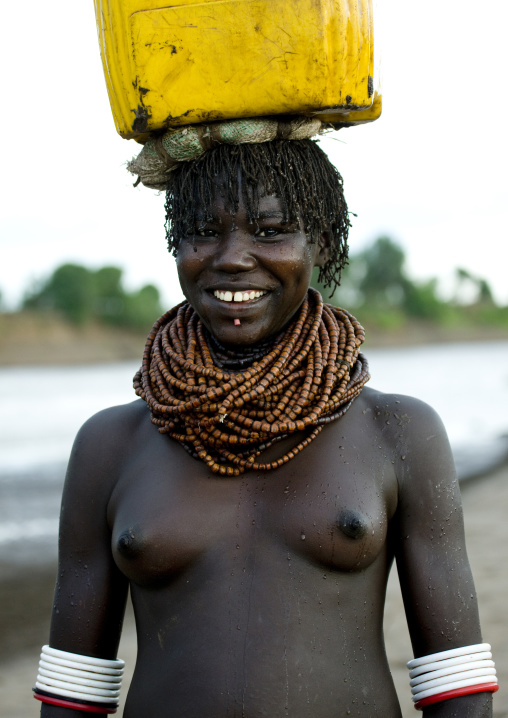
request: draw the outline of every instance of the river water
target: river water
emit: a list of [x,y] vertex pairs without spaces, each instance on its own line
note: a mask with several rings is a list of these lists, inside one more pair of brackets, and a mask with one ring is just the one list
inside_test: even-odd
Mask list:
[[[55,555],[58,509],[66,461],[76,432],[87,418],[104,407],[135,400],[132,378],[140,362],[122,362],[112,364],[63,367],[25,367],[0,369],[0,562],[32,562],[34,557],[52,559]],[[370,384],[382,391],[413,395],[431,404],[440,413],[448,432],[461,478],[479,472],[490,462],[497,460],[507,452],[508,414],[508,341],[486,343],[466,343],[369,350],[368,356],[372,377]]]

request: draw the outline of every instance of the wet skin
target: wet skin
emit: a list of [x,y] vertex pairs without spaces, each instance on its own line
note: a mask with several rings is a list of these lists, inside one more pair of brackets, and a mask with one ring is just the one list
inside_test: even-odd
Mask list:
[[[320,242],[310,243],[301,225],[283,224],[283,215],[280,200],[273,195],[260,198],[259,212],[260,216],[256,224],[250,224],[242,201],[234,218],[225,208],[223,203],[218,199],[213,221],[201,224],[194,233],[183,239],[178,250],[176,261],[181,286],[185,295],[211,333],[223,343],[242,346],[254,344],[278,333],[289,322],[300,306],[306,294],[314,267],[322,264],[326,257],[326,232]],[[246,301],[225,301],[218,296],[227,292],[245,294],[252,292],[262,295]],[[240,320],[240,325],[234,325],[235,318]]]
[[[236,479],[219,479],[151,424],[147,407],[141,400],[97,414],[80,431],[72,453],[63,500],[60,564],[50,642],[63,650],[107,657],[116,656],[124,607],[129,584],[136,617],[139,653],[125,712],[126,718],[276,718],[401,717],[384,652],[382,622],[385,586],[392,559],[396,557],[415,655],[421,655],[481,641],[475,595],[464,545],[460,497],[448,443],[440,420],[429,407],[414,399],[383,394],[367,387],[343,418],[327,426],[313,443],[282,468],[266,474],[248,473]],[[178,270],[185,293],[212,333],[228,345],[248,345],[278,333],[300,306],[315,262],[323,261],[327,243],[310,245],[300,227],[280,227],[280,206],[275,198],[265,198],[258,227],[250,225],[241,209],[234,222],[220,207],[216,223],[199,228],[199,236],[186,238],[179,251]],[[424,718],[489,718],[491,696],[481,694],[444,702],[424,710]],[[267,292],[247,302],[228,302],[226,291]],[[42,716],[76,718],[81,712],[43,705]],[[268,460],[288,448],[280,444],[265,454]]]

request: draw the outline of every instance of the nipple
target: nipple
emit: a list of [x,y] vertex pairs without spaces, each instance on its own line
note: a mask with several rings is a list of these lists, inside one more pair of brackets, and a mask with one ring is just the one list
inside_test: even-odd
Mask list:
[[348,537],[352,539],[361,539],[367,533],[367,527],[364,519],[359,513],[346,509],[341,512],[336,522],[337,527]]
[[133,528],[132,527],[122,532],[117,541],[117,547],[120,553],[126,557],[132,557],[140,550],[140,543]]
[[236,326],[240,326],[241,324],[241,323],[239,318],[235,318],[234,321],[234,325]]

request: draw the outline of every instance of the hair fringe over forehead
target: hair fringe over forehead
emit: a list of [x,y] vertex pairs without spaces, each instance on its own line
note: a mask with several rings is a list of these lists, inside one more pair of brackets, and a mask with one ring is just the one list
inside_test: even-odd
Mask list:
[[237,212],[241,195],[250,222],[254,224],[259,217],[259,200],[261,196],[273,194],[280,198],[284,215],[283,222],[297,222],[300,218],[310,242],[317,242],[323,230],[328,230],[331,238],[328,261],[320,268],[319,281],[334,291],[340,283],[340,272],[347,263],[348,251],[349,214],[343,191],[343,178],[314,140],[275,140],[270,142],[254,144],[222,144],[206,152],[198,159],[183,163],[171,173],[171,180],[166,193],[166,235],[169,250],[176,256],[181,238],[213,218],[213,207],[218,186],[226,208],[233,215]]

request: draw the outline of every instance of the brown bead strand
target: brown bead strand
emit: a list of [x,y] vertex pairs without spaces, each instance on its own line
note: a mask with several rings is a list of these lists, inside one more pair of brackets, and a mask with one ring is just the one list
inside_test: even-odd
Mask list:
[[[202,322],[189,304],[183,303],[168,312],[156,322],[147,340],[141,368],[134,377],[135,392],[149,405],[154,425],[177,441],[194,457],[204,462],[214,474],[237,476],[249,470],[268,471],[281,467],[312,442],[326,424],[343,416],[370,377],[366,360],[358,351],[364,339],[364,329],[347,311],[324,304],[318,292],[310,288],[296,318],[275,344],[267,347],[263,357],[256,348],[239,353],[241,368],[252,356],[253,364],[235,371],[233,352],[216,345],[211,352]],[[274,461],[262,462],[257,459],[264,450],[294,432],[305,432],[305,436],[289,451]],[[220,360],[223,355],[228,368],[217,366],[213,358]]]

